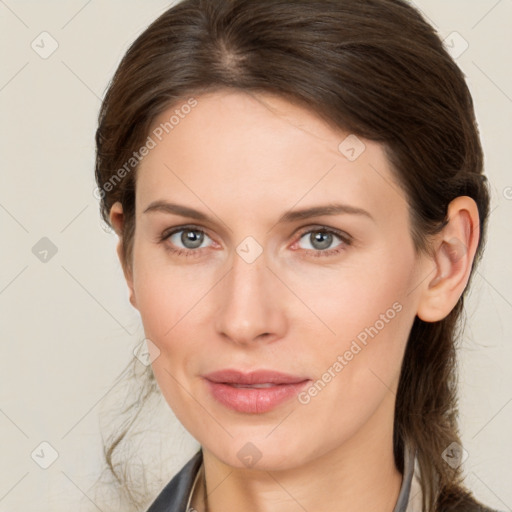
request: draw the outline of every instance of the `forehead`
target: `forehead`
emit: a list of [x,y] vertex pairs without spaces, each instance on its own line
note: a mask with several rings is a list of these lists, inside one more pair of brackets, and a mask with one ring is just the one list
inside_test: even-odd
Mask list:
[[154,120],[149,135],[155,145],[140,163],[137,179],[137,201],[142,206],[152,200],[179,197],[201,207],[201,199],[228,201],[247,210],[253,205],[259,209],[265,204],[280,211],[300,202],[302,206],[340,200],[372,211],[389,210],[392,204],[405,207],[405,199],[394,178],[382,147],[376,142],[361,138],[328,125],[311,110],[295,105],[276,95],[222,90],[194,97],[195,105],[184,100],[167,109]]

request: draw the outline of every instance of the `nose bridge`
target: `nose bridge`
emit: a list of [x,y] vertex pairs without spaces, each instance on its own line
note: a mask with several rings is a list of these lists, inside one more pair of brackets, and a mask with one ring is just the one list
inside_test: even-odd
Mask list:
[[216,323],[217,331],[238,343],[249,343],[266,334],[269,339],[281,334],[284,324],[284,312],[279,303],[279,295],[275,292],[276,279],[272,272],[267,268],[268,260],[265,253],[252,240],[244,240],[237,248],[233,255],[231,270],[223,281],[222,291],[216,316]]

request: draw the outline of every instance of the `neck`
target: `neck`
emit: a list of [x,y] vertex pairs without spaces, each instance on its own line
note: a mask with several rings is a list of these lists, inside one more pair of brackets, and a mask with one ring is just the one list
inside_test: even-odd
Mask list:
[[[219,512],[238,509],[248,512],[295,512],[303,510],[314,510],[320,512],[344,511],[357,512],[393,512],[402,485],[402,475],[395,466],[393,450],[392,428],[383,428],[382,418],[378,418],[377,429],[363,429],[347,442],[317,457],[307,460],[300,466],[278,471],[234,468],[223,463],[207,448],[203,447],[203,466],[207,492],[204,494],[203,477],[199,480],[192,504],[198,512]],[[202,503],[202,495],[207,495],[207,504]]]

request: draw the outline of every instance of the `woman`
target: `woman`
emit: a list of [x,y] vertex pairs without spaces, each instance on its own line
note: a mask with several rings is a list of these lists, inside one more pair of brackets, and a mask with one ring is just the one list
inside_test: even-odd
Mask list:
[[151,375],[178,419],[202,447],[153,501],[148,511],[334,511],[486,511],[463,485],[461,471],[464,453],[458,434],[454,367],[456,331],[473,270],[483,251],[489,206],[482,153],[471,97],[462,73],[445,50],[438,36],[413,7],[401,0],[229,0],[184,0],[164,13],[130,47],[110,84],[98,119],[96,176],[102,216],[119,235],[118,251],[134,307],[140,312],[151,362]]

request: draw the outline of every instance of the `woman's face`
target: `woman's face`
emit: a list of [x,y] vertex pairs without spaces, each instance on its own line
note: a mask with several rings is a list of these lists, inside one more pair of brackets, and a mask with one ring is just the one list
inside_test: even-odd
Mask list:
[[[404,349],[418,306],[417,286],[426,276],[426,266],[415,258],[404,193],[395,182],[380,145],[328,127],[312,113],[275,96],[223,91],[197,96],[196,101],[174,106],[153,122],[147,152],[138,169],[136,188],[136,225],[133,249],[132,300],[139,312],[154,355],[153,370],[164,397],[182,424],[205,448],[226,464],[241,468],[256,462],[263,469],[284,469],[298,466],[333,450],[350,450],[371,438],[391,442],[395,395]],[[265,390],[210,383],[204,375],[229,368],[245,373],[261,369],[285,373],[305,382],[296,386],[275,384]],[[331,212],[306,212],[314,208],[324,209],[329,205],[346,205]],[[185,212],[161,204],[179,205]]]

